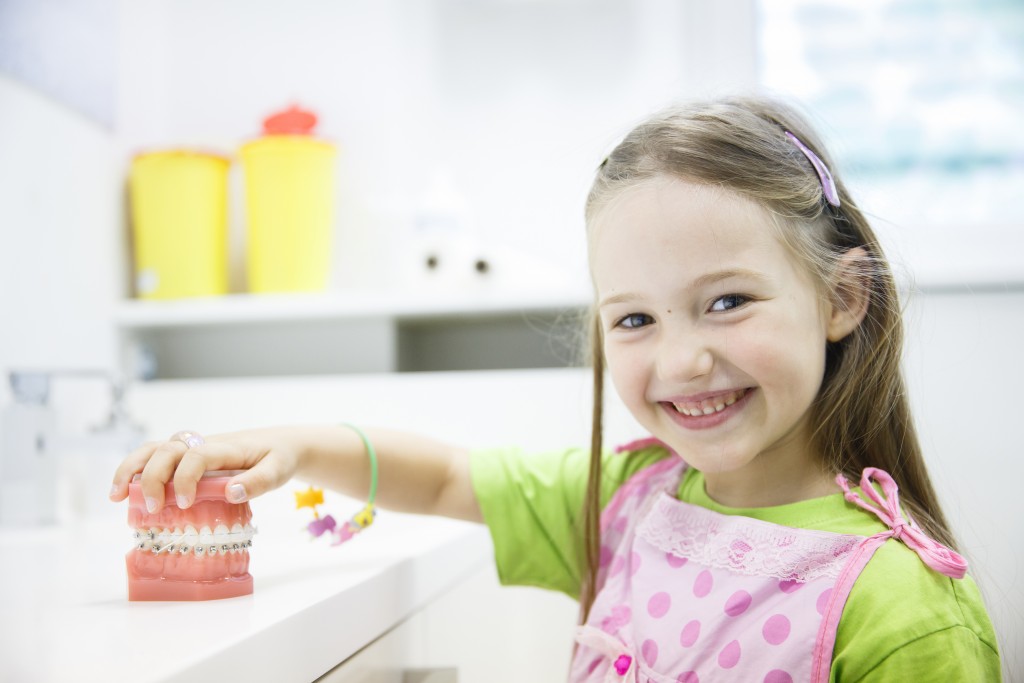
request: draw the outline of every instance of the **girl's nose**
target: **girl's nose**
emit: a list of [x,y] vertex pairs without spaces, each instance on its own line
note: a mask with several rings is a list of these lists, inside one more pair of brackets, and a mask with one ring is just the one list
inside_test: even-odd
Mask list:
[[711,349],[698,334],[666,336],[659,346],[656,364],[658,374],[663,379],[679,382],[688,382],[711,373],[714,365],[714,355]]

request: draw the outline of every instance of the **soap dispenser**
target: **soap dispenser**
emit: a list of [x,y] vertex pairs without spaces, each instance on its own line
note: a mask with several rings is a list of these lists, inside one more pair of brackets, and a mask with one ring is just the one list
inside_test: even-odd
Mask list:
[[28,525],[56,523],[56,501],[57,455],[49,443],[55,432],[55,417],[48,401],[50,390],[50,374],[42,372],[11,372],[9,378],[14,401],[2,411],[0,425],[0,525]]

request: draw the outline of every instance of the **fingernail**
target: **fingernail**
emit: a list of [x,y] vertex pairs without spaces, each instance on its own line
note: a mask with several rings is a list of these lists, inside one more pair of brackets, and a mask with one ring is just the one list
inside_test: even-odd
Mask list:
[[244,486],[239,483],[235,483],[228,486],[226,496],[229,502],[236,503],[246,502],[247,496]]
[[148,512],[151,513],[155,512],[157,505],[155,498],[149,497],[145,497],[145,502]]
[[189,506],[189,501],[187,497],[183,494],[176,494],[176,500],[177,506],[181,509],[187,509]]
[[119,488],[117,484],[113,484],[108,495],[108,497],[112,499],[113,498],[118,494]]

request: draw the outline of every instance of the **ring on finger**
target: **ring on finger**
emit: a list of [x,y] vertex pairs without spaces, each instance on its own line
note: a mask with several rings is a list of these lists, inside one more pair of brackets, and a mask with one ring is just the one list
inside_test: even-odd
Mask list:
[[169,440],[182,442],[189,448],[193,448],[205,443],[205,439],[199,434],[193,431],[178,431],[171,436]]

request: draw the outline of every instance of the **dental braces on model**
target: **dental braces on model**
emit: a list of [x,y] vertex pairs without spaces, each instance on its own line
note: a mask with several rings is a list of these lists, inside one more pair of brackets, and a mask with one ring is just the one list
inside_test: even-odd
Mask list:
[[249,572],[250,550],[257,528],[251,524],[251,510],[248,503],[230,503],[225,496],[226,485],[238,471],[206,472],[197,484],[193,504],[187,508],[178,508],[173,482],[165,485],[165,500],[169,502],[159,512],[149,512],[141,487],[141,479],[137,474],[129,484],[128,524],[133,543],[125,558],[129,601],[206,600],[245,596],[253,593],[253,578]]
[[148,550],[157,555],[162,553],[188,555],[193,554],[197,557],[210,556],[252,548],[252,538],[258,531],[255,526],[235,524],[230,530],[222,525],[211,531],[206,525],[197,531],[192,525],[186,526],[184,531],[155,528],[134,530],[132,537],[136,543],[135,549],[141,551]]

